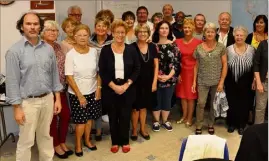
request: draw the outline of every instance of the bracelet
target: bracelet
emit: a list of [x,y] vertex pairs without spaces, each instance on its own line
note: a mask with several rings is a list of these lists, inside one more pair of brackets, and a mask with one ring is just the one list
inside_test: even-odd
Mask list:
[[96,87],[101,89],[102,87],[103,86],[98,86]]

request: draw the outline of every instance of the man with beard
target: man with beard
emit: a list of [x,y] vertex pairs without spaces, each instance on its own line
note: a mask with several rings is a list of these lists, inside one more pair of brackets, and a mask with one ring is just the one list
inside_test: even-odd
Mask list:
[[184,12],[180,11],[178,12],[177,13],[175,17],[175,20],[176,22],[172,24],[172,30],[173,34],[176,38],[177,39],[182,38],[184,37],[183,26],[183,22],[185,18],[185,16]]

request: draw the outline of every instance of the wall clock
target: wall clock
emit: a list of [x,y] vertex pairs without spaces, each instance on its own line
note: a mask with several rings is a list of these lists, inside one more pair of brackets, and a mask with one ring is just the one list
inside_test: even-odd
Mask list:
[[4,0],[0,0],[0,5],[9,5],[15,2],[16,1]]

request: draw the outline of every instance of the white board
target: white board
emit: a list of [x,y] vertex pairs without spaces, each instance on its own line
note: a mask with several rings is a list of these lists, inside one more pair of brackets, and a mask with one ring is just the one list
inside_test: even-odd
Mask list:
[[138,5],[138,0],[131,0],[133,1],[127,0],[102,0],[102,7],[100,8],[105,9],[110,9],[114,14],[115,18],[121,18],[123,13],[127,11],[132,11],[135,15],[139,4]]

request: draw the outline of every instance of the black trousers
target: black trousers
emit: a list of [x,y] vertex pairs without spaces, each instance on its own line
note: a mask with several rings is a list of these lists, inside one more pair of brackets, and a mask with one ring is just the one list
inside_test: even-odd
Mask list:
[[109,119],[110,131],[111,135],[112,145],[128,145],[129,143],[129,136],[130,124],[132,105],[129,105],[126,101],[124,94],[122,95],[117,95],[114,97],[115,99],[114,103],[113,103],[107,107]]

